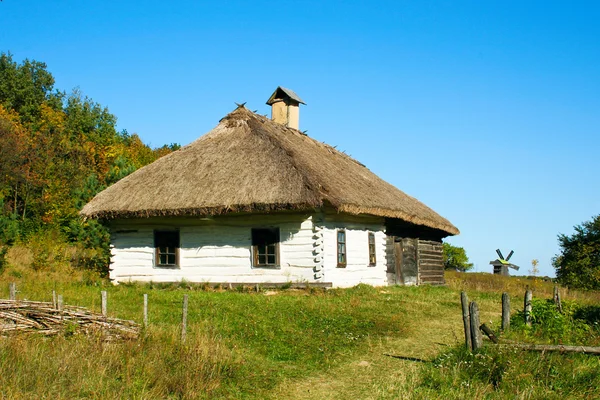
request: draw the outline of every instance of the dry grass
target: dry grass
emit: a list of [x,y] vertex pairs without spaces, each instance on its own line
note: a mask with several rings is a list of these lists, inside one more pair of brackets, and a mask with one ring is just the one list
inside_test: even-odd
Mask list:
[[195,399],[210,398],[220,387],[223,378],[235,372],[241,362],[217,340],[199,332],[193,332],[185,345],[178,344],[176,331],[154,330],[146,340],[112,343],[81,337],[58,337],[51,340],[39,337],[13,337],[0,339],[0,397],[4,399],[29,399],[50,398],[57,399],[86,398],[168,398]]
[[63,241],[55,245],[48,248],[41,254],[34,243],[26,245],[20,244],[14,245],[9,248],[7,255],[8,266],[0,274],[0,279],[7,281],[18,282],[51,282],[56,285],[60,283],[69,284],[76,282],[95,282],[99,284],[106,282],[99,278],[98,274],[91,271],[80,268],[74,268],[71,261],[80,254],[82,250],[78,247],[65,245]]
[[[490,294],[499,294],[506,292],[515,297],[522,298],[524,293],[528,288],[532,290],[534,297],[552,298],[554,288],[557,284],[550,281],[539,278],[532,279],[525,277],[512,276],[508,277],[486,273],[465,273],[450,271],[446,271],[445,276],[446,284],[453,289],[463,291],[473,291],[484,292]],[[576,290],[560,287],[559,288],[562,298],[566,298],[579,301],[588,304],[596,304],[600,303],[600,292]]]

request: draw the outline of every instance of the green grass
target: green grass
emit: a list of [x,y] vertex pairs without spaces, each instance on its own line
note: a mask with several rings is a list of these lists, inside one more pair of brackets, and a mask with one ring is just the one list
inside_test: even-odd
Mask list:
[[[204,285],[176,284],[125,285],[113,286],[88,274],[76,274],[72,280],[50,280],[38,275],[19,278],[5,273],[0,281],[0,297],[8,298],[8,281],[18,280],[19,298],[50,301],[53,290],[63,295],[65,303],[100,311],[100,290],[107,290],[109,315],[142,322],[143,293],[149,294],[149,328],[139,340],[107,344],[97,338],[80,335],[61,335],[49,338],[34,335],[0,338],[0,398],[312,398],[316,399],[339,398],[389,399],[398,398],[550,398],[555,397],[592,398],[600,394],[599,359],[592,356],[526,353],[487,347],[481,354],[473,355],[462,350],[462,326],[459,289],[482,284],[493,285],[478,274],[450,274],[450,287],[395,287],[375,288],[363,285],[343,290],[285,290],[256,292],[250,288],[229,291]],[[468,289],[469,297],[479,303],[482,322],[497,328],[500,318],[500,287],[481,289]],[[182,300],[184,293],[189,296],[188,339],[184,345],[179,342]],[[522,330],[516,324],[511,339],[552,342],[543,332]],[[563,339],[577,337],[578,343],[597,339],[597,330],[562,330]],[[522,302],[522,293],[513,288],[511,301],[515,310]],[[597,310],[590,306],[578,312],[592,322]],[[538,296],[551,291],[551,283],[538,283]],[[427,362],[410,361],[407,357],[423,359]],[[595,298],[590,294],[578,298]],[[508,281],[516,287],[522,284]]]

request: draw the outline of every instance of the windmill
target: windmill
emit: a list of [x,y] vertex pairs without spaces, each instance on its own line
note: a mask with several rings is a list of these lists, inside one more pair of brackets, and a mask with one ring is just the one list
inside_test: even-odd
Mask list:
[[511,269],[519,270],[520,267],[509,262],[510,259],[514,253],[512,249],[505,260],[503,255],[499,249],[496,249],[496,253],[498,254],[499,258],[493,261],[490,261],[490,263],[494,268],[493,273],[502,275],[506,276],[510,276],[508,268],[513,268]]

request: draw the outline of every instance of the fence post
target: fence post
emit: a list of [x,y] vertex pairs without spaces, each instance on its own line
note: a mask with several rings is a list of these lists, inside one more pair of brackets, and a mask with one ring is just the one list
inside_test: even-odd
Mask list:
[[16,291],[17,293],[16,287],[16,283],[14,282],[10,282],[9,285],[9,299],[12,300],[16,300]]
[[103,317],[107,318],[107,292],[105,291],[101,291],[101,310]]
[[470,325],[472,344],[472,348],[473,352],[478,351],[482,346],[482,336],[479,328],[480,324],[479,311],[478,306],[476,302],[471,302],[469,307],[470,315]]
[[144,294],[143,297],[143,320],[144,328],[147,328],[148,326],[148,294]]
[[57,309],[57,297],[56,292],[54,289],[52,292],[52,299],[53,309]]
[[559,312],[562,313],[562,306],[559,289],[558,286],[554,286],[554,301],[556,305]]
[[465,338],[465,345],[468,351],[472,349],[471,334],[470,322],[469,311],[469,306],[468,297],[465,292],[461,292],[461,299],[462,313],[464,330]]
[[505,293],[502,294],[502,315],[501,330],[504,331],[508,331],[510,328],[510,299],[509,294],[505,292]]
[[525,293],[524,304],[524,316],[525,322],[527,326],[531,326],[531,322],[532,300],[532,294],[531,290],[527,289]]
[[183,300],[182,320],[181,335],[181,342],[184,343],[186,339],[187,320],[188,304],[188,295],[184,295]]

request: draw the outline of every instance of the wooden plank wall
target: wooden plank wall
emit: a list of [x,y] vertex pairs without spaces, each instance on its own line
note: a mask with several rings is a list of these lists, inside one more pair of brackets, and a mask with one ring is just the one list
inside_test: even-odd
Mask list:
[[422,240],[418,240],[418,252],[419,274],[419,284],[441,285],[445,284],[444,276],[443,255],[443,250],[442,243],[437,241]]

